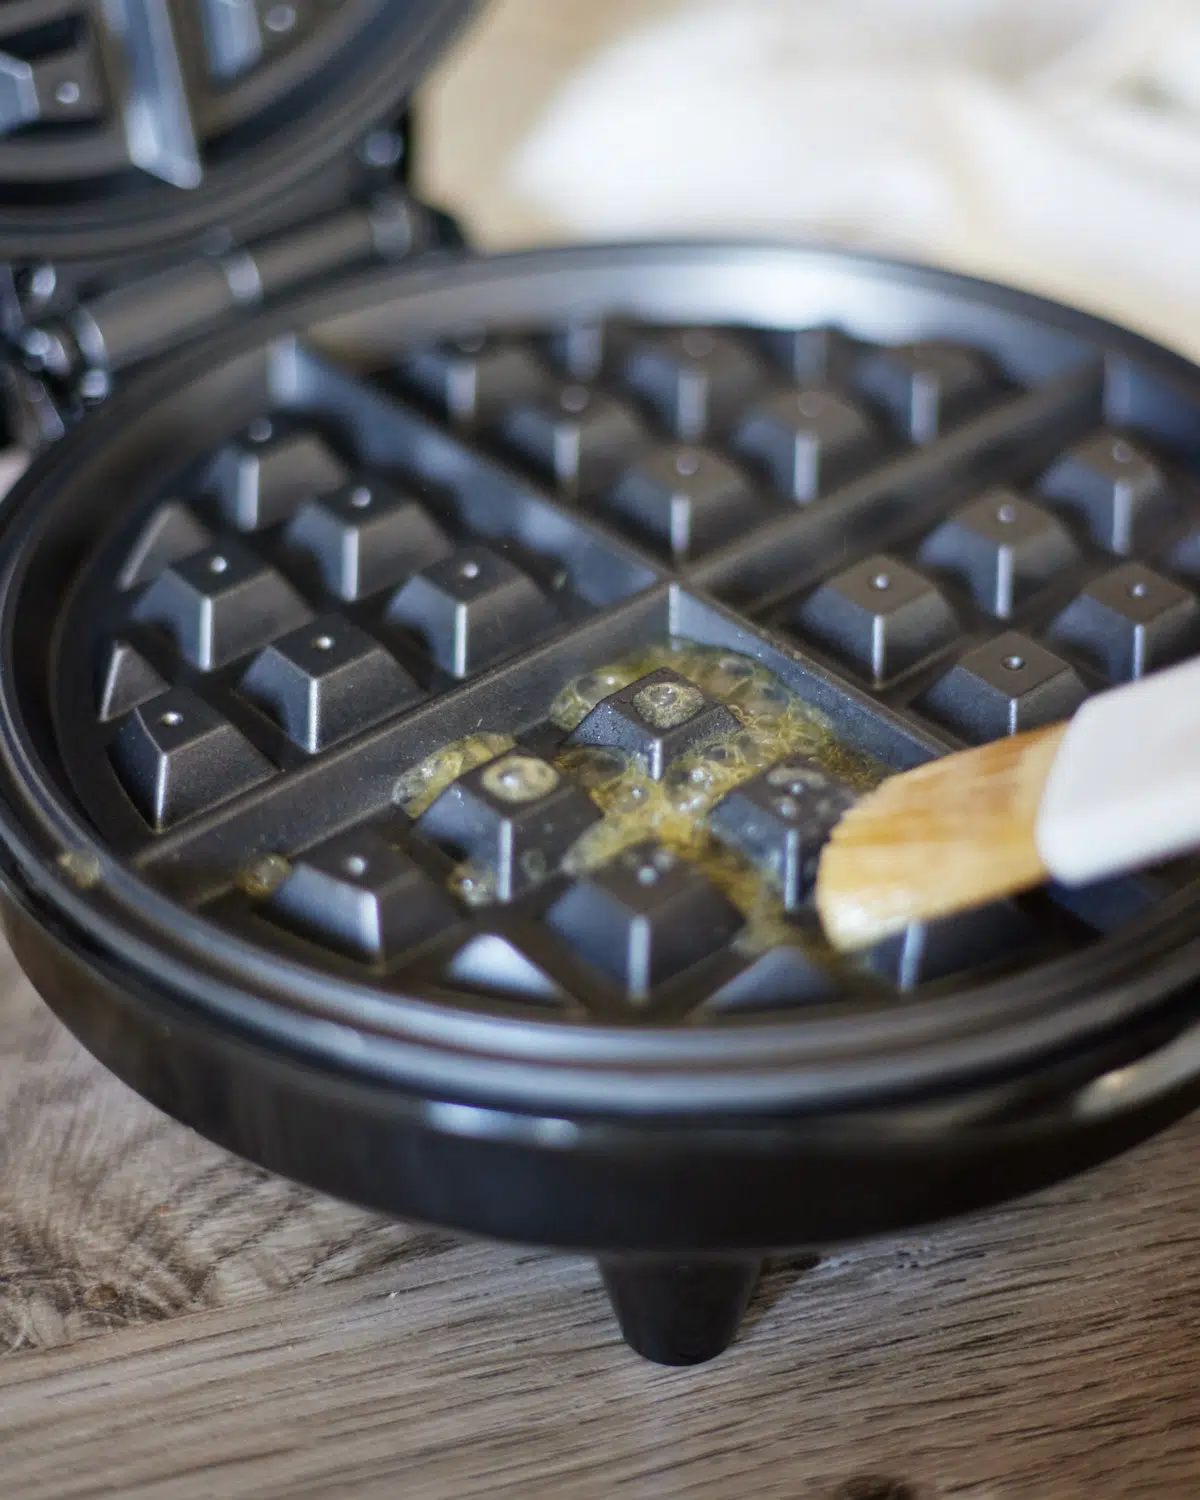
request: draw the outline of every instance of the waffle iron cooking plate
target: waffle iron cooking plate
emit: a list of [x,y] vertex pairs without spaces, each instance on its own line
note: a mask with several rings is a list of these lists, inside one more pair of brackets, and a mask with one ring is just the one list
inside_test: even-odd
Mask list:
[[574,249],[495,258],[441,257],[332,284],[232,325],[130,380],[34,464],[0,515],[0,825],[7,932],[21,963],[50,1005],[104,1063],[161,1108],[234,1151],[318,1188],[407,1218],[596,1255],[627,1339],[651,1359],[695,1363],[726,1347],[766,1256],[929,1222],[1036,1189],[1134,1144],[1195,1104],[1196,868],[1188,862],[1081,891],[1052,891],[909,932],[849,965],[824,952],[806,895],[815,850],[837,807],[887,771],[1069,713],[1089,693],[1178,659],[1200,646],[1200,376],[1184,361],[1104,323],[1024,295],[941,273],[812,248],[697,245]]

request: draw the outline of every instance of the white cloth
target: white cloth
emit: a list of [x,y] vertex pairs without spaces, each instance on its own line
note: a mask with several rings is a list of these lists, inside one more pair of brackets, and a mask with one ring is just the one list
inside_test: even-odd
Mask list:
[[28,463],[28,457],[22,450],[15,448],[0,449],[0,498],[4,495],[22,474]]
[[518,152],[512,165],[512,187],[580,239],[761,232],[863,243],[1033,288],[1121,320],[1200,357],[1200,0],[837,0],[698,0],[611,47],[570,80]]

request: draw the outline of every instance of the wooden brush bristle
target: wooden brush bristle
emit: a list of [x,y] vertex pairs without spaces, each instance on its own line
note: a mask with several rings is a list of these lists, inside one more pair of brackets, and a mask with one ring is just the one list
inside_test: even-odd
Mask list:
[[831,943],[844,951],[868,947],[915,921],[938,918],[1031,888],[1046,878],[1035,844],[1035,822],[1043,788],[1067,726],[1061,724],[1019,735],[935,761],[889,779],[853,807],[835,828],[821,858],[815,892],[817,908]]

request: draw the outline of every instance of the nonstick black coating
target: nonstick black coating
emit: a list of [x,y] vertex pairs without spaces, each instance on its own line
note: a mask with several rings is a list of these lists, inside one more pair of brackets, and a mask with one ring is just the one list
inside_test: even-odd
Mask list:
[[145,254],[195,253],[228,246],[282,194],[302,199],[306,185],[340,157],[349,162],[360,145],[368,159],[381,122],[394,117],[470,8],[468,0],[346,0],[335,5],[228,6],[221,0],[136,0],[110,8],[60,0],[26,0],[0,8],[0,48],[11,84],[0,106],[0,259],[26,265],[57,261],[60,272],[75,261]]
[[[510,732],[552,759],[563,737],[546,726],[564,681],[674,636],[751,657],[826,717],[852,750],[904,767],[967,741],[1058,714],[1106,682],[1192,649],[1197,373],[1185,361],[1082,315],[964,279],[830,252],[757,246],[624,247],[447,263],[369,278],[205,345],[131,385],[33,468],[1,517],[3,838],[10,934],[41,992],[95,1053],[158,1105],[236,1151],[356,1202],[491,1235],[595,1250],[742,1254],[884,1231],[989,1204],[1083,1168],[1159,1127],[1194,1102],[1195,907],[1190,867],[1113,882],[912,933],[815,996],[768,973],[734,939],[671,948],[673,973],[628,995],[575,925],[548,916],[574,877],[540,869],[532,889],[487,907],[461,907],[447,889],[446,823],[410,825],[392,799],[414,762],[468,732]],[[490,644],[484,661],[442,659],[388,622],[412,625],[397,576],[347,599],[343,572],[312,572],[285,490],[236,487],[255,442],[309,443],[301,467],[353,485],[386,481],[417,503],[442,531],[451,559],[487,546],[532,583],[515,597],[528,630]],[[370,723],[318,715],[298,726],[271,697],[270,639],[355,628]],[[698,511],[691,555],[674,550],[641,489],[621,489],[666,446],[715,449],[749,492],[732,530]],[[360,910],[336,929],[327,920],[329,839],[372,835],[404,897],[364,940]],[[145,734],[199,696],[214,760],[242,789],[227,799],[205,764],[176,804],[145,790]],[[206,642],[180,634],[178,593],[216,555],[243,581],[275,570],[253,630],[240,615]],[[817,469],[794,464],[780,425],[806,390],[819,387],[845,432],[861,417],[872,435],[856,463],[817,442]],[[249,862],[317,870],[285,913],[245,888]],[[581,385],[605,422],[586,469],[545,431],[579,416]],[[903,611],[864,655],[863,613],[873,578],[904,585]],[[985,566],[997,524],[1020,533],[1005,595]],[[146,526],[181,525],[184,554],[147,564]],[[446,414],[446,339],[476,386]],[[155,677],[120,668],[127,697],[104,701],[119,640]],[[520,386],[532,369],[559,404],[547,412]],[[1028,690],[996,700],[1006,673],[1037,669]],[[703,383],[714,339],[729,383]],[[407,674],[371,678],[381,646]],[[512,952],[550,976],[542,993]]]

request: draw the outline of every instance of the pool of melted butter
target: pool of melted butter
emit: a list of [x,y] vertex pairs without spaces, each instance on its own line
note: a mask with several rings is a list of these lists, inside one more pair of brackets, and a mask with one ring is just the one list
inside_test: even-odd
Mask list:
[[[565,745],[555,757],[555,767],[584,788],[604,814],[569,850],[562,869],[577,876],[604,863],[629,846],[651,838],[688,860],[718,885],[744,916],[746,924],[734,946],[748,955],[781,945],[799,946],[839,971],[844,966],[814,931],[787,919],[774,887],[754,865],[710,835],[706,815],[728,791],[768,767],[796,756],[811,760],[861,793],[878,784],[889,773],[883,764],[849,747],[837,737],[829,720],[751,658],[684,640],[669,640],[588,672],[565,685],[551,706],[550,719],[561,730],[572,731],[602,699],[661,667],[669,667],[727,706],[742,727],[675,762],[661,781],[652,780],[633,757],[612,748]],[[415,819],[460,775],[513,748],[513,737],[495,733],[478,733],[445,746],[405,772],[396,784],[395,801]],[[470,860],[457,866],[449,879],[453,894],[473,908],[485,907],[495,901],[495,875]],[[535,880],[550,872],[532,865],[526,872]]]

